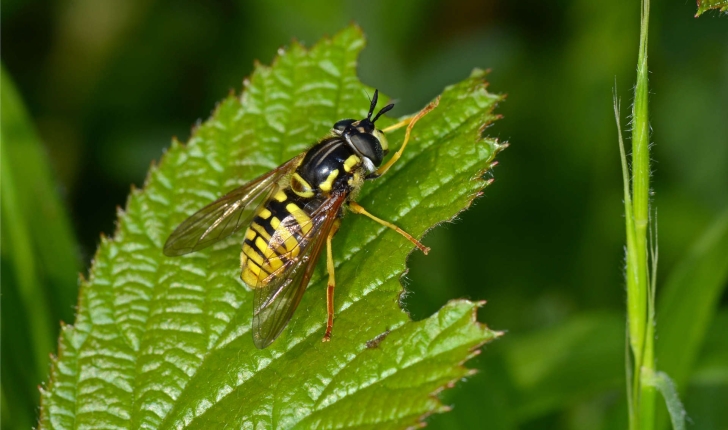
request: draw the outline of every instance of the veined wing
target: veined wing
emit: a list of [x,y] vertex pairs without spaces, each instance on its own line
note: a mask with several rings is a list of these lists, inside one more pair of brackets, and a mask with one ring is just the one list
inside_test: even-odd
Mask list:
[[[300,226],[291,215],[281,222],[282,226],[288,224],[285,229],[278,229],[271,239],[271,246],[284,243],[286,238],[279,235],[293,234],[301,237],[294,249],[277,257],[273,256],[268,258],[282,258],[286,261],[284,265],[269,275],[262,285],[254,288],[254,312],[252,325],[253,339],[256,346],[262,349],[271,344],[280,334],[290,320],[302,298],[320,255],[327,237],[336,220],[340,208],[346,199],[346,193],[333,195],[311,214],[309,223]],[[270,264],[267,260],[263,265]]]
[[225,195],[201,209],[181,223],[168,238],[163,251],[166,256],[178,256],[197,251],[209,246],[229,236],[249,223],[257,208],[266,198],[282,177],[297,167],[303,155],[294,158]]

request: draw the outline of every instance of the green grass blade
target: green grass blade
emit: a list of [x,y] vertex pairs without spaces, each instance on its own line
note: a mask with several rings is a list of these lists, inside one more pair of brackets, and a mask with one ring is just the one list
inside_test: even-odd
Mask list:
[[643,368],[642,379],[642,383],[656,389],[662,394],[671,419],[673,430],[685,430],[685,410],[681,402],[676,388],[674,383],[664,371],[653,372],[647,368]]
[[[471,373],[461,364],[475,354],[478,347],[498,334],[475,322],[476,302],[452,301],[427,320],[413,323],[397,304],[403,290],[399,281],[412,246],[401,237],[363,217],[348,214],[333,244],[337,283],[335,328],[331,342],[321,343],[325,321],[325,271],[320,263],[293,321],[267,350],[255,349],[250,333],[253,295],[239,282],[240,233],[204,251],[177,258],[164,257],[161,251],[166,238],[183,219],[218,196],[295,156],[327,133],[336,120],[367,115],[366,92],[373,93],[356,76],[356,59],[365,42],[359,29],[353,26],[307,50],[298,44],[280,52],[272,67],[257,66],[240,97],[230,96],[220,103],[210,119],[196,128],[187,146],[175,142],[158,165],[151,168],[143,190],[133,190],[112,239],[102,239],[87,281],[82,284],[76,323],[61,333],[59,356],[42,399],[40,427],[220,428],[248,423],[251,427],[298,428],[324,427],[397,428],[418,425],[426,415],[448,409],[433,395]],[[450,220],[469,205],[489,182],[482,177],[503,145],[481,135],[485,126],[498,118],[492,110],[503,97],[486,92],[483,72],[475,71],[471,77],[444,90],[439,107],[418,123],[403,157],[386,176],[366,184],[358,201],[377,216],[393,222],[418,237],[440,222]],[[401,144],[404,129],[389,135],[390,147]]]
[[[653,301],[654,293],[650,288],[655,285],[650,280],[648,237],[650,222],[650,176],[648,88],[648,44],[650,5],[649,0],[641,0],[641,11],[640,36],[637,67],[637,79],[635,87],[632,114],[632,158],[631,203],[633,234],[634,240],[630,241],[629,221],[627,225],[627,308],[629,342],[633,360],[633,371],[628,373],[632,379],[629,396],[630,406],[630,428],[634,430],[638,428],[646,430],[654,428],[654,403],[655,391],[654,387],[640,384],[641,375],[644,370],[654,371],[654,305]],[[625,200],[625,208],[627,219],[630,214],[627,200]]]
[[631,195],[634,237],[633,243],[628,245],[627,270],[628,300],[628,311],[630,330],[630,341],[639,367],[642,363],[645,350],[647,318],[648,278],[647,238],[649,219],[649,189],[650,185],[649,146],[648,79],[647,52],[649,16],[649,0],[643,0],[643,4],[637,74],[632,113],[632,191]]
[[41,142],[37,135],[20,97],[6,71],[2,69],[3,105],[2,119],[3,149],[15,174],[18,193],[18,202],[28,225],[34,250],[47,294],[52,307],[52,318],[56,320],[71,321],[73,317],[73,306],[76,302],[78,277],[81,266],[79,250],[72,229],[70,219],[58,195],[58,187],[54,180],[50,164]]

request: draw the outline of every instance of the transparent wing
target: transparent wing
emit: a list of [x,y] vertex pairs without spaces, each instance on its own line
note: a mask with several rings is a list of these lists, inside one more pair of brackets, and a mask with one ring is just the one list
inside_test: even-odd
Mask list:
[[257,208],[265,199],[281,178],[296,167],[302,156],[298,156],[278,167],[232,191],[206,206],[188,218],[178,226],[166,241],[163,252],[168,256],[178,256],[197,251],[209,246],[229,236],[241,228],[248,225]]
[[[275,272],[269,275],[269,281],[263,286],[254,289],[254,312],[252,326],[254,344],[261,349],[267,347],[278,337],[289,321],[301,300],[312,275],[326,239],[336,219],[340,208],[346,198],[346,194],[342,193],[337,195],[333,195],[311,214],[310,219],[311,228],[298,242],[299,251],[297,256],[289,260]],[[294,229],[305,230],[303,226],[299,226],[294,222],[290,222]]]

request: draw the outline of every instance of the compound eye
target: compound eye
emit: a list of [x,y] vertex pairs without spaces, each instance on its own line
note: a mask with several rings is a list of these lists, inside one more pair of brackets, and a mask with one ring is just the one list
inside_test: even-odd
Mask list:
[[341,132],[345,131],[347,127],[348,127],[356,121],[352,119],[344,119],[346,120],[341,120],[335,123],[333,127],[337,131]]
[[350,136],[350,141],[361,155],[370,159],[376,167],[381,164],[383,157],[383,152],[382,147],[377,138],[370,134],[361,133]]

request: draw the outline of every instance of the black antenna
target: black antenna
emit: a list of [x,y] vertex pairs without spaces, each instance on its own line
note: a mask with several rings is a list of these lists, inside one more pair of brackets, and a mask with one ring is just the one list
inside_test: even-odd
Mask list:
[[376,122],[377,119],[382,115],[392,109],[395,105],[392,103],[391,103],[384,107],[380,110],[372,121],[372,123]]
[[378,91],[379,90],[375,89],[374,95],[371,101],[371,103],[369,111],[367,118],[371,120],[371,117],[373,113],[377,103],[378,99]]

